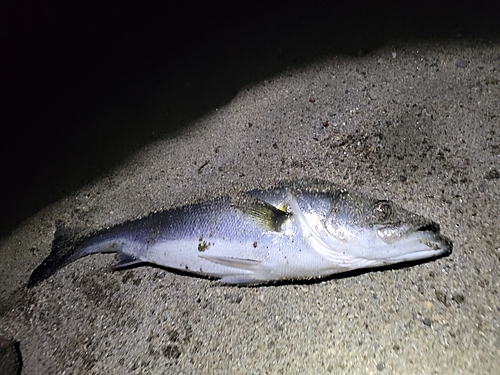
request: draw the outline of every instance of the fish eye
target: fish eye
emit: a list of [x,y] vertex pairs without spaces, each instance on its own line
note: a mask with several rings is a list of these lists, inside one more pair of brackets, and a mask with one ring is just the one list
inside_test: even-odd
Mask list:
[[378,220],[384,221],[390,218],[393,213],[394,209],[393,208],[393,204],[390,202],[385,200],[381,200],[381,201],[376,202],[374,206],[373,211]]

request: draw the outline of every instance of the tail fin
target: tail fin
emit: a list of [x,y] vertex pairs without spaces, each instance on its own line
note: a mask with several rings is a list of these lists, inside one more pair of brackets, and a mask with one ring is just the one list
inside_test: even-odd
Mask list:
[[51,252],[47,258],[33,271],[28,282],[27,287],[30,288],[49,277],[57,271],[80,257],[78,250],[81,239],[76,236],[75,232],[69,229],[64,227],[59,223],[57,222]]

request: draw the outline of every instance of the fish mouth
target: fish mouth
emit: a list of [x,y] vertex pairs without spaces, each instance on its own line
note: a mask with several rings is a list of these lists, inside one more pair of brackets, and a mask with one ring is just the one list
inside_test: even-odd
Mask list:
[[398,250],[391,256],[384,260],[384,264],[391,264],[405,262],[419,261],[424,259],[437,258],[443,257],[451,254],[453,246],[451,240],[437,232],[436,231],[437,225],[427,224],[413,231],[400,239],[395,245]]
[[[449,255],[452,251],[453,246],[451,240],[441,234],[439,225],[431,221],[426,221],[416,225],[412,228],[402,226],[404,233],[400,232],[400,236],[395,235],[393,238],[388,237],[381,239],[387,244],[392,246],[396,249],[386,262],[391,264],[401,262],[416,261],[429,258],[435,258]],[[397,228],[393,233],[398,233]],[[391,232],[389,229],[386,234]]]
[[450,254],[452,249],[452,244],[450,240],[444,236],[440,234],[440,225],[434,222],[425,220],[412,225],[402,224],[377,227],[377,233],[379,237],[385,244],[390,245],[408,246],[408,252],[427,252],[437,254],[445,253]]
[[444,236],[440,233],[440,227],[438,223],[432,222],[428,222],[423,225],[416,230],[416,233],[418,233],[418,237],[419,242],[425,245],[429,248],[435,251],[440,252],[440,254],[445,255],[451,254],[453,247],[452,241],[448,238]]

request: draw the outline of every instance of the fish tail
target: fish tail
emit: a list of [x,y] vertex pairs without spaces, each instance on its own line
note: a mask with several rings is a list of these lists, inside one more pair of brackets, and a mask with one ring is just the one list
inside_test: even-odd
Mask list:
[[84,255],[80,251],[80,244],[81,240],[74,231],[63,226],[59,223],[56,223],[56,229],[50,254],[44,260],[32,273],[28,282],[27,287],[30,288],[49,277],[60,269]]

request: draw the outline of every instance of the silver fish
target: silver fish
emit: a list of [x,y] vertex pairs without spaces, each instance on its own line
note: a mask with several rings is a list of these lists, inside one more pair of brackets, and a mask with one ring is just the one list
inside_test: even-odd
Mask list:
[[155,213],[141,219],[126,222],[82,238],[75,237],[71,232],[60,226],[56,230],[51,253],[31,275],[28,286],[32,286],[45,279],[67,264],[87,255],[95,253],[117,253],[116,269],[146,263],[217,279],[226,284],[262,284],[278,280],[311,279],[362,268],[382,266],[451,254],[452,242],[440,234],[438,224],[406,210],[389,201],[371,199],[361,194],[347,191],[328,182],[314,180],[283,183],[267,190],[254,190],[231,197],[225,196],[208,201]]

